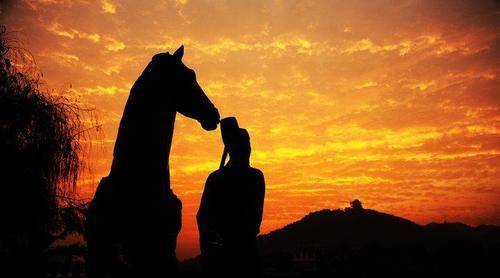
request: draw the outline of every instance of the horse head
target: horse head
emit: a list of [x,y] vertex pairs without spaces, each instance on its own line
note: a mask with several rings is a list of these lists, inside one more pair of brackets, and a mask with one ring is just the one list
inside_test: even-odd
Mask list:
[[[175,54],[164,53],[156,54],[144,72],[149,74],[155,90],[153,91],[158,91],[153,102],[160,106],[169,103],[164,109],[172,109],[179,112],[183,115],[197,120],[205,130],[212,130],[216,129],[220,119],[220,116],[218,111],[197,82],[194,70],[190,69],[181,61],[184,53],[184,47],[182,46],[173,53]],[[170,94],[160,91],[167,91],[167,87]]]

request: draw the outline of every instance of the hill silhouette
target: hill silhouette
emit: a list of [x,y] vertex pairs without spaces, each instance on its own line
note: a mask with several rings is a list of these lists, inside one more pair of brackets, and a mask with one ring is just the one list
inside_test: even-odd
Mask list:
[[427,225],[420,225],[409,220],[389,214],[359,207],[332,210],[326,209],[310,213],[298,221],[259,237],[259,244],[266,274],[270,276],[301,277],[313,277],[334,274],[342,276],[363,277],[375,275],[394,276],[404,275],[414,277],[422,275],[457,275],[487,273],[499,273],[498,260],[500,256],[500,227],[489,225],[474,227],[461,223],[431,223]]
[[326,209],[310,213],[298,221],[264,235],[259,236],[259,241],[262,252],[272,252],[277,250],[281,251],[307,245],[324,245],[376,243],[382,246],[412,246],[418,244],[437,244],[452,240],[470,240],[479,241],[488,245],[500,242],[500,227],[492,225],[482,225],[474,227],[461,223],[432,223],[425,225],[420,225],[403,218],[369,209],[356,209],[348,208],[344,210],[339,209],[333,210]]
[[272,252],[276,250],[283,250],[308,245],[362,244],[375,241],[380,244],[389,246],[400,244],[405,244],[418,238],[422,231],[422,227],[415,223],[405,219],[376,211],[367,209],[349,209],[343,210],[339,209],[333,210],[326,209],[311,213],[307,215],[300,220],[268,234],[263,235],[259,237],[261,248],[264,252]]
[[[352,207],[344,209],[326,209],[310,213],[303,218],[284,227],[258,237],[258,241],[264,269],[264,277],[374,277],[378,276],[391,277],[450,276],[458,276],[500,273],[498,263],[500,256],[500,227],[491,225],[482,225],[474,227],[461,223],[432,223],[425,225],[420,225],[404,218],[362,207],[358,200]],[[199,272],[198,257],[182,262],[181,269],[191,277]]]

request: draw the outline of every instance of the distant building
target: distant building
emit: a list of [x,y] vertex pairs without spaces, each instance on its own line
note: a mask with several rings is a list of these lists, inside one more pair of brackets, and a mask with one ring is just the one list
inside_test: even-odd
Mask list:
[[351,209],[358,210],[362,210],[363,208],[361,201],[357,199],[354,200],[350,203],[351,207]]

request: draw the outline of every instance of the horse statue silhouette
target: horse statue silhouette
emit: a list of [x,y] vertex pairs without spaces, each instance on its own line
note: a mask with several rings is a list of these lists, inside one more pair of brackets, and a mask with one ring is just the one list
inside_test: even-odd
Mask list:
[[87,216],[85,237],[88,245],[87,272],[88,277],[152,277],[175,276],[177,265],[175,252],[177,236],[181,227],[181,201],[171,192],[168,164],[175,119],[177,111],[186,116],[197,120],[205,130],[216,130],[220,117],[218,111],[200,87],[196,80],[195,72],[184,65],[182,61],[184,49],[182,45],[174,54],[162,53],[155,55],[132,87],[120,124],[114,149],[112,166],[109,175],[101,180],[90,204]]

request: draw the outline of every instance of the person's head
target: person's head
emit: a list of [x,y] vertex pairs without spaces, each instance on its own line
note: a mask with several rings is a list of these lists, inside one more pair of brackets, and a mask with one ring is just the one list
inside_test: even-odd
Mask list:
[[251,151],[250,137],[246,129],[242,129],[240,128],[237,136],[234,141],[229,144],[228,148],[228,152],[230,156],[231,161],[238,163],[249,163]]

